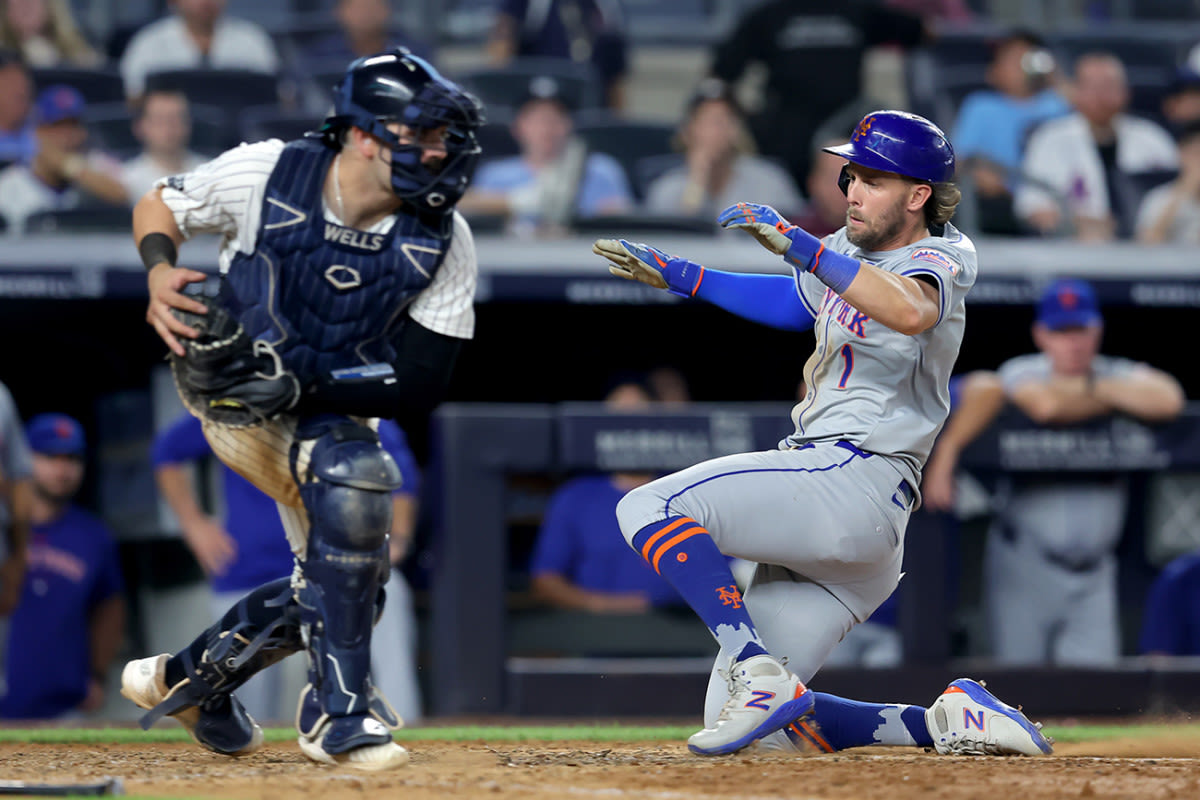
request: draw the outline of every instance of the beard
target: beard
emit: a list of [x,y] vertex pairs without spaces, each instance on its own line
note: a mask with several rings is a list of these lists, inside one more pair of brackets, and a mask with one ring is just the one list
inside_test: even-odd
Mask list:
[[903,231],[905,220],[901,203],[897,203],[883,213],[872,223],[867,221],[860,229],[855,230],[849,226],[851,210],[847,210],[847,227],[846,234],[849,242],[865,251],[877,251],[882,246],[893,240]]

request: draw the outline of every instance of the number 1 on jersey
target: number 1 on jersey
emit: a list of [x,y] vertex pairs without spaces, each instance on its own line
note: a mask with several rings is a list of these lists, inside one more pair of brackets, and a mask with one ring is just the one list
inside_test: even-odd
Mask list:
[[840,349],[840,353],[844,361],[844,368],[838,384],[838,388],[845,388],[854,366],[854,352],[851,344],[844,344]]

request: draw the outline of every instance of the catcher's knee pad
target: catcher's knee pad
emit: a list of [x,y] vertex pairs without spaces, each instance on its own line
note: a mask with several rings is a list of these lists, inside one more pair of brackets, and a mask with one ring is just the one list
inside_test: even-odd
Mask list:
[[207,629],[179,655],[188,683],[142,717],[142,725],[147,728],[163,716],[172,714],[188,706],[199,706],[202,711],[216,706],[259,671],[304,648],[301,632],[301,617],[289,577],[270,582],[254,590],[240,600],[216,623]]
[[304,420],[298,428],[292,451],[292,468],[315,535],[320,531],[321,538],[328,544],[355,550],[371,550],[384,543],[391,526],[392,505],[391,492],[400,486],[401,476],[395,461],[380,445],[377,435],[368,428],[341,417]]

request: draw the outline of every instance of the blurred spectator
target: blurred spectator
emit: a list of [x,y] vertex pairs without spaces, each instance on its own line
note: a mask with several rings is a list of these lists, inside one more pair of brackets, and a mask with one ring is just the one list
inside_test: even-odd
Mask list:
[[994,44],[986,78],[992,88],[975,90],[966,96],[959,110],[952,138],[959,166],[960,181],[970,178],[979,210],[979,228],[985,233],[1013,235],[1021,232],[1013,211],[1013,189],[1017,185],[1026,137],[1030,129],[1043,121],[1070,113],[1071,108],[1060,92],[1058,73],[1052,57],[1040,36],[1030,31],[1016,29]]
[[751,128],[761,154],[781,158],[798,186],[804,181],[810,169],[810,146],[818,126],[842,107],[855,101],[862,91],[862,61],[867,48],[888,43],[909,47],[922,41],[925,27],[919,17],[889,8],[871,0],[849,3],[830,3],[823,0],[768,0],[745,11],[728,36],[715,47],[710,74],[731,84],[737,83],[751,64],[761,64],[766,72],[761,110],[750,116]]
[[1180,169],[1178,178],[1153,189],[1146,194],[1140,206],[1137,221],[1137,239],[1146,244],[1172,243],[1177,244],[1200,244],[1200,117],[1181,128],[1178,140]]
[[846,224],[847,199],[839,184],[842,167],[847,163],[845,159],[832,153],[823,152],[823,148],[845,144],[849,135],[847,134],[825,139],[818,139],[815,143],[813,157],[805,185],[808,199],[808,204],[803,214],[791,218],[794,224],[820,238],[836,231]]
[[[219,521],[202,510],[186,467],[203,461],[213,454],[198,419],[187,413],[156,437],[152,455],[158,488],[180,523],[183,537],[209,579],[212,590],[210,613],[216,621],[253,588],[293,573],[293,556],[274,501],[224,464],[219,465],[222,482],[223,515]],[[393,568],[386,586],[387,600],[372,643],[372,675],[375,683],[409,725],[421,719],[421,706],[416,674],[416,630],[410,589],[398,568],[408,552],[416,522],[420,473],[403,431],[389,419],[379,423],[380,442],[399,465],[404,484],[393,496],[393,522],[388,544]],[[256,675],[236,693],[252,717],[263,722],[289,719],[307,674],[305,658],[296,655]]]
[[623,79],[627,71],[627,46],[623,14],[619,0],[498,0],[494,23],[487,44],[490,61],[497,66],[504,66],[514,59],[528,57],[563,59],[577,64],[590,65],[604,87],[606,104],[610,109],[624,108]]
[[1038,233],[1055,234],[1067,226],[1082,240],[1109,240],[1115,236],[1125,238],[1132,234],[1141,192],[1136,180],[1137,174],[1177,168],[1178,156],[1173,138],[1158,124],[1126,113],[1130,95],[1123,64],[1110,53],[1089,53],[1076,60],[1072,90],[1073,114],[1042,123],[1030,136],[1022,166],[1025,179],[1017,188],[1015,202],[1016,215]]
[[[545,604],[559,609],[584,611],[601,614],[636,614],[657,607],[676,605],[682,602],[675,590],[626,544],[618,526],[615,511],[618,502],[627,492],[652,480],[654,474],[619,472],[610,474],[580,476],[567,481],[551,497],[531,555],[530,569],[532,594]],[[639,382],[627,381],[614,386],[605,397],[605,403],[612,412],[639,413],[652,408],[653,399],[646,387]]]
[[49,719],[98,710],[103,704],[108,670],[124,636],[125,609],[122,577],[115,543],[104,523],[71,503],[84,478],[85,434],[77,421],[62,414],[41,414],[30,420],[26,433],[33,455],[33,526],[21,599],[10,623],[5,695],[0,698],[0,718]]
[[122,178],[131,202],[135,202],[161,178],[194,170],[206,159],[188,149],[191,133],[191,127],[188,100],[183,93],[172,91],[153,90],[144,94],[139,102],[133,130],[143,149],[140,155],[124,163],[122,167]]
[[885,0],[885,4],[892,8],[920,15],[928,20],[941,22],[950,25],[961,25],[972,22],[976,17],[966,0]]
[[63,85],[46,87],[37,97],[33,114],[36,125],[37,153],[30,164],[15,164],[0,171],[0,212],[14,229],[21,230],[30,215],[39,211],[77,208],[89,198],[111,205],[129,205],[129,195],[120,180],[120,165],[115,160],[87,148],[88,133],[83,121],[86,106],[83,97],[76,89]]
[[[994,658],[1011,664],[1111,664],[1120,655],[1116,548],[1125,522],[1129,488],[1124,476],[1102,473],[1074,475],[1012,475],[1002,478],[984,556],[984,603]],[[936,445],[921,489],[930,508],[947,508],[953,497],[951,481],[960,451],[988,426],[1008,401],[1039,426],[1065,426],[1113,414],[1123,414],[1151,424],[1177,418],[1185,403],[1181,387],[1173,377],[1144,363],[1099,354],[1104,325],[1093,288],[1082,280],[1057,280],[1048,285],[1039,298],[1032,335],[1039,352],[1010,359],[998,368],[999,390],[992,379],[978,383],[979,392],[963,391]]]
[[691,402],[691,394],[686,377],[679,369],[671,366],[660,366],[652,369],[647,373],[645,381],[646,387],[655,401],[665,404],[681,405]]
[[1177,133],[1186,124],[1200,119],[1200,73],[1186,66],[1178,69],[1167,89],[1162,102],[1162,114],[1168,125]]
[[28,69],[16,54],[9,50],[0,50],[0,168],[16,162],[30,162],[37,150],[34,124],[31,115],[33,87]]
[[74,17],[69,0],[0,0],[0,47],[10,48],[20,53],[26,63],[34,67],[74,66],[93,67],[100,65],[104,59],[101,53],[90,45],[83,35]]
[[748,199],[772,206],[785,215],[794,216],[805,206],[789,173],[778,164],[753,154],[753,141],[746,127],[742,109],[726,83],[710,78],[701,83],[689,100],[677,140],[685,158],[684,164],[665,173],[649,185],[644,206],[651,214],[667,216],[691,216],[712,220],[726,207]]
[[279,60],[275,46],[269,34],[256,23],[225,15],[226,0],[169,0],[176,13],[146,25],[131,38],[120,61],[120,69],[128,98],[137,98],[144,90],[147,75],[160,71],[194,68],[242,69],[272,74],[278,72]]
[[1150,588],[1143,614],[1143,625],[1138,649],[1145,655],[1200,656],[1200,552],[1193,552],[1178,557],[1167,564]]
[[465,214],[503,215],[514,232],[526,234],[562,232],[574,216],[591,217],[624,213],[632,209],[634,202],[628,179],[619,163],[604,153],[589,153],[584,142],[573,134],[572,109],[562,94],[558,81],[548,76],[540,76],[533,79],[515,114],[511,131],[521,150],[520,155],[481,163],[469,190],[457,207]]
[[398,31],[392,26],[392,10],[390,0],[338,0],[334,12],[338,28],[327,35],[306,45],[298,55],[305,64],[328,69],[335,64],[342,68],[357,58],[390,50],[397,46],[405,47],[415,54],[429,61],[433,61],[433,48],[429,43]]

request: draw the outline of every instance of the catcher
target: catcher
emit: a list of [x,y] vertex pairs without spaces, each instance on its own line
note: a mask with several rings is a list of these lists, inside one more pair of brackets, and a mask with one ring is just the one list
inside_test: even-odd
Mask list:
[[[312,760],[367,770],[391,769],[407,762],[408,753],[393,741],[391,731],[402,723],[369,678],[371,628],[383,608],[392,493],[400,479],[396,464],[380,446],[373,418],[394,418],[402,424],[430,411],[443,393],[462,343],[473,336],[476,259],[470,229],[454,207],[471,180],[480,152],[475,134],[484,118],[479,101],[404,49],[355,60],[335,88],[333,111],[320,130],[290,143],[274,140],[238,146],[192,172],[162,180],[133,209],[133,234],[148,272],[148,321],[168,346],[178,392],[221,460],[276,500],[296,562],[293,576],[254,589],[183,651],[130,661],[122,673],[122,694],[149,712],[141,719],[146,729],[165,714],[176,718],[198,743],[218,753],[241,756],[261,747],[262,731],[233,694],[252,674],[302,649],[309,655],[309,682],[301,696],[296,719],[301,751]],[[191,291],[206,275],[176,266],[177,248],[187,238],[206,231],[222,234],[220,289],[206,296]]]

